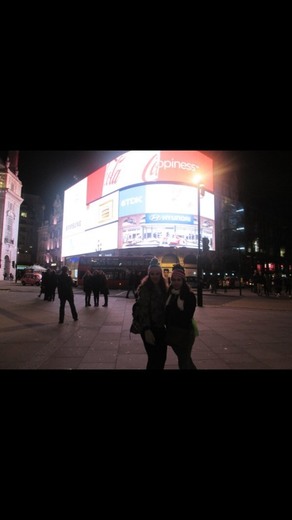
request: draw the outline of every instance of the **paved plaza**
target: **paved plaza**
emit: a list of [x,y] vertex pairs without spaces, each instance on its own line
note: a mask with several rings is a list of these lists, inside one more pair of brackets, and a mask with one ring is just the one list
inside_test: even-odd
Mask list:
[[[110,291],[108,308],[102,307],[103,299],[101,295],[99,308],[84,306],[84,292],[75,288],[75,302],[79,317],[78,322],[73,321],[68,304],[66,304],[64,325],[58,323],[59,301],[57,297],[53,303],[38,297],[39,287],[23,287],[12,282],[0,281],[0,369],[5,370],[9,369],[24,370],[144,370],[146,365],[146,356],[140,336],[130,335],[131,311],[134,300],[125,298],[126,291]],[[282,370],[292,369],[292,300],[285,295],[279,297],[259,297],[248,289],[242,290],[242,297],[236,289],[226,294],[222,292],[215,295],[204,293],[204,306],[196,309],[195,315],[201,333],[196,339],[192,355],[194,363],[199,370]],[[177,359],[171,348],[169,348],[165,370],[178,370]]]

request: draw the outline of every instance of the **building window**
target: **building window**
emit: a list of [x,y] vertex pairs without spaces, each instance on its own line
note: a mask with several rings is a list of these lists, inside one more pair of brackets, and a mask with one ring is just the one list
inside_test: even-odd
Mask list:
[[256,241],[255,239],[253,246],[254,244],[254,250],[257,254],[259,251],[259,243],[257,238]]

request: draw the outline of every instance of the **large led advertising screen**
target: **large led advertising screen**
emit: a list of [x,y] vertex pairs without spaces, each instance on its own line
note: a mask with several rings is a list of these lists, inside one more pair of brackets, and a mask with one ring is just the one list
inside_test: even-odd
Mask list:
[[[146,184],[120,191],[118,247],[123,248],[155,246],[170,247],[168,246],[198,248],[198,225],[197,188],[174,184],[158,184]],[[201,236],[209,239],[209,250],[214,250],[215,240],[214,195],[206,191],[200,202],[201,228]]]
[[130,151],[118,157],[103,167],[94,172],[88,176],[87,203],[88,204],[111,192],[136,184],[142,184],[152,182],[167,182],[184,183],[190,185],[194,185],[196,176],[201,176],[201,181],[209,192],[213,192],[213,160],[200,152],[196,151]]
[[201,238],[208,237],[210,250],[215,250],[215,220],[213,182],[213,161],[200,152],[192,151],[132,151],[120,156],[65,191],[62,246],[62,257],[120,248],[124,249],[159,246],[164,247],[179,247],[198,248],[198,182],[204,185],[204,195],[200,197],[200,210]]

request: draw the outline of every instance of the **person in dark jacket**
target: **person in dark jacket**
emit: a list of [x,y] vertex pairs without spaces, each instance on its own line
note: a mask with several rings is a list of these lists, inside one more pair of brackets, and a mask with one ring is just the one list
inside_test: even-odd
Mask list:
[[167,344],[171,346],[178,358],[179,369],[196,369],[191,356],[192,349],[195,339],[195,332],[193,324],[193,317],[196,307],[196,297],[187,283],[185,279],[185,272],[183,266],[176,264],[173,268],[171,279],[171,283],[167,293],[166,310],[166,316]]
[[62,266],[61,273],[58,277],[58,281],[57,285],[58,295],[60,300],[59,317],[59,322],[60,324],[64,322],[65,308],[66,301],[68,301],[74,321],[78,321],[78,316],[74,302],[73,281],[71,277],[68,272],[68,266]]
[[136,298],[137,279],[137,275],[135,270],[135,272],[131,271],[128,280],[128,287],[127,291],[126,298],[130,298],[129,297],[130,292],[132,292],[134,296],[135,300]]
[[82,279],[83,281],[83,288],[85,295],[85,307],[91,306],[90,299],[91,301],[92,285],[92,274],[90,270],[88,269],[84,275]]
[[55,270],[51,270],[50,276],[49,279],[49,289],[50,293],[49,298],[50,301],[55,301],[55,295],[57,284],[57,275]]
[[108,298],[109,292],[107,279],[105,273],[101,270],[99,270],[100,280],[100,293],[104,295],[104,304],[101,306],[105,307],[108,307]]
[[148,358],[146,369],[164,369],[167,352],[167,345],[165,339],[166,332],[165,325],[165,307],[167,288],[158,259],[155,256],[151,261],[148,270],[148,275],[144,277],[137,290],[139,311],[139,321],[142,327],[142,331],[141,335]]
[[51,270],[49,267],[46,272],[44,272],[42,276],[42,280],[41,284],[44,289],[44,300],[49,301],[51,301],[51,291],[50,282]]
[[97,307],[99,306],[99,295],[102,284],[102,280],[101,276],[97,270],[94,270],[92,277],[92,288],[94,299],[94,306]]

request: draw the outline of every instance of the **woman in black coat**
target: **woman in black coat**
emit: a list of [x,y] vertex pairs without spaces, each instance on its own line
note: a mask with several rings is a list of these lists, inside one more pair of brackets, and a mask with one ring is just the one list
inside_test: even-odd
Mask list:
[[185,274],[183,266],[178,264],[173,267],[171,279],[171,283],[167,293],[166,310],[166,316],[167,344],[171,346],[178,358],[179,369],[196,369],[191,356],[192,349],[195,339],[195,331],[193,321],[193,317],[196,307],[196,297],[185,280]]

